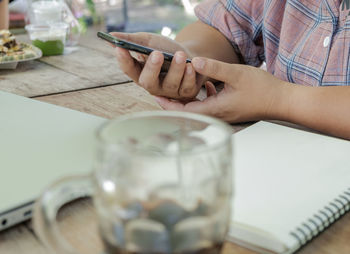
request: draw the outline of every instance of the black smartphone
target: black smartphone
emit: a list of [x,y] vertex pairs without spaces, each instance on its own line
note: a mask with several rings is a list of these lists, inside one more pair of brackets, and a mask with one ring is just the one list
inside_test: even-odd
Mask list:
[[[97,34],[98,37],[103,39],[119,47],[129,50],[148,55],[153,51],[155,50],[155,49],[147,47],[134,43],[120,39],[107,33],[99,31]],[[174,55],[170,53],[164,52],[162,52],[166,61],[172,61]],[[190,59],[186,59],[187,64],[188,63],[192,62],[191,61]]]

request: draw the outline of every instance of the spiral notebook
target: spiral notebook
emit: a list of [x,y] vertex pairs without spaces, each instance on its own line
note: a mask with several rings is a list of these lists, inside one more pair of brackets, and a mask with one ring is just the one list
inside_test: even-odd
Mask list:
[[233,217],[229,239],[237,243],[256,250],[260,253],[293,253],[325,229],[342,215],[350,209],[350,142],[344,140],[304,131],[267,122],[259,122],[233,135],[234,149],[234,161],[235,169],[234,174],[235,192],[233,204]]

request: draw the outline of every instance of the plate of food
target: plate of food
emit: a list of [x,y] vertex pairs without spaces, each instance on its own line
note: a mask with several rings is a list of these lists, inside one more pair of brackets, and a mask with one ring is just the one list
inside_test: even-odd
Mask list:
[[7,30],[0,30],[0,69],[15,69],[18,63],[19,62],[28,61],[40,58],[43,55],[40,49],[32,45],[25,43],[17,43],[14,35]]

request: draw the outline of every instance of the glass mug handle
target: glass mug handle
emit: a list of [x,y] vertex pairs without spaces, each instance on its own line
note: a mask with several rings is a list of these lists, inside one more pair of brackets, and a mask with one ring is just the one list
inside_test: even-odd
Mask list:
[[48,249],[57,253],[76,254],[78,253],[61,234],[56,219],[58,211],[63,205],[79,198],[92,196],[93,190],[92,180],[90,175],[83,175],[79,176],[66,177],[56,182],[43,192],[34,204],[33,223],[35,232],[43,243]]

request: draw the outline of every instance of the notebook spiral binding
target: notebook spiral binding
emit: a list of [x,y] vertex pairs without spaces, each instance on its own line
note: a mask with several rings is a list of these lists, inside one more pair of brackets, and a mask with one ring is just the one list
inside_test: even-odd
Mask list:
[[319,213],[314,214],[313,217],[309,218],[293,231],[289,233],[300,243],[298,249],[316,236],[323,231],[329,226],[343,215],[350,210],[350,188],[349,188],[341,194],[322,209],[317,212]]

